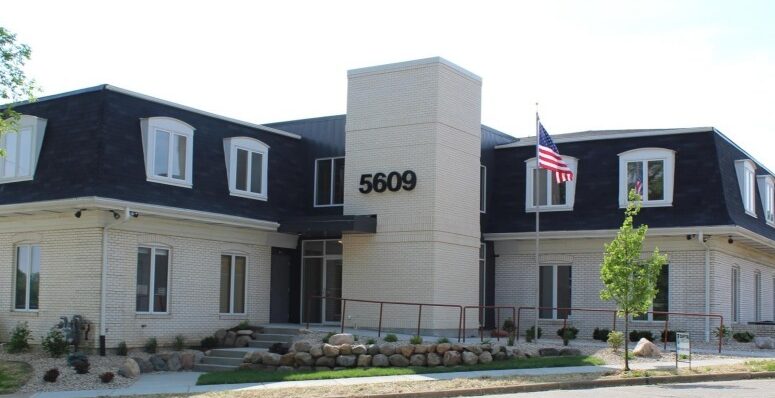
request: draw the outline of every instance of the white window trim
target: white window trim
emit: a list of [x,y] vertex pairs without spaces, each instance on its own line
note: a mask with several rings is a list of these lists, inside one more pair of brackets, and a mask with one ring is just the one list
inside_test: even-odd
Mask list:
[[757,322],[762,321],[762,274],[760,270],[756,270],[754,273],[754,284],[753,288],[754,292],[754,304],[753,308],[754,312],[754,321]]
[[[146,177],[147,181],[188,188],[193,186],[192,180],[193,170],[193,155],[194,127],[182,121],[168,117],[153,117],[149,118],[141,118],[141,131],[146,171]],[[182,180],[171,177],[158,176],[154,174],[155,164],[155,147],[156,143],[155,136],[158,130],[166,131],[172,135],[178,135],[186,137],[186,168],[185,179]],[[172,165],[171,156],[168,160],[170,168]],[[170,141],[170,151],[172,151],[172,141]]]
[[[757,217],[756,211],[755,192],[755,176],[756,166],[752,160],[748,159],[735,160],[735,167],[743,206],[745,213],[753,217]],[[746,186],[750,186],[750,197],[746,191]],[[750,199],[747,202],[746,199]]]
[[[151,257],[149,285],[149,296],[148,311],[137,311],[135,306],[135,314],[166,315],[170,314],[171,281],[172,257],[172,251],[170,247],[153,245],[139,245],[138,250],[141,248],[151,249]],[[166,303],[166,311],[162,312],[154,311],[153,305],[154,299],[155,282],[156,250],[167,250],[168,263],[167,270]],[[137,284],[136,280],[137,272],[137,264],[135,264],[135,299],[136,301]]]
[[487,210],[487,167],[484,165],[480,165],[480,178],[483,178],[483,181],[480,182],[480,213],[486,214]]
[[[551,184],[547,184],[547,204],[540,206],[540,212],[565,211],[573,211],[575,200],[576,183],[578,176],[578,159],[570,156],[561,155],[561,157],[574,174],[574,179],[563,183],[566,184],[566,203],[562,205],[553,205],[549,204],[551,196],[549,195],[549,191]],[[537,211],[533,201],[534,196],[533,192],[534,184],[533,172],[536,168],[536,158],[534,157],[525,161],[526,171],[526,184],[525,211],[529,213]],[[553,171],[549,176],[550,179],[555,177]],[[548,172],[548,170],[540,169],[543,171]]]
[[740,300],[741,267],[737,266],[733,266],[731,269],[732,274],[731,277],[731,288],[732,290],[730,300],[730,308],[731,312],[730,317],[732,323],[736,324],[740,323]]
[[[262,142],[254,138],[246,137],[232,137],[224,139],[224,149],[230,195],[240,197],[268,201],[268,178],[269,172],[268,168],[269,146]],[[236,189],[237,165],[237,149],[245,150],[251,153],[258,153],[262,154],[262,171],[261,192],[257,193],[249,191]],[[252,156],[248,156],[248,180],[250,180]]]
[[[16,175],[13,177],[1,177],[4,173],[5,162],[0,157],[0,184],[34,180],[35,175],[45,133],[47,123],[47,119],[40,118],[29,115],[20,115],[17,127],[13,132],[20,132],[29,129],[31,130],[31,143],[30,148],[32,152],[30,155],[29,175]],[[4,149],[6,145],[7,134],[3,134],[0,138],[0,144]],[[17,154],[17,160],[19,155]]]
[[[313,201],[313,206],[317,208],[328,207],[343,207],[343,203],[339,204],[333,204],[334,200],[335,192],[334,193],[335,185],[335,180],[334,176],[335,168],[335,161],[338,159],[344,159],[344,156],[340,156],[336,157],[315,158],[314,182]],[[318,162],[324,160],[330,160],[331,176],[330,196],[329,201],[331,204],[317,204],[318,180]]]
[[775,177],[768,175],[761,175],[756,177],[761,201],[764,212],[764,217],[767,224],[772,227],[775,227]]
[[[40,251],[40,245],[33,243],[26,243],[22,244],[14,245],[13,254],[14,278],[13,280],[14,286],[12,302],[12,311],[17,312],[24,312],[35,313],[39,312],[40,304],[40,279],[38,283],[39,283],[38,309],[30,309],[31,279],[32,257],[31,255],[33,247],[37,246]],[[27,273],[25,284],[26,293],[25,302],[25,308],[16,308],[16,301],[15,303],[17,286],[16,284],[18,268],[18,251],[20,247],[30,247],[30,269]],[[40,268],[40,264],[38,264],[39,270]]]
[[[663,173],[664,185],[663,189],[664,199],[660,200],[648,200],[646,196],[648,185],[647,177],[643,180],[643,190],[642,207],[668,207],[673,205],[674,178],[675,172],[675,151],[663,148],[640,148],[618,154],[619,158],[619,205],[621,209],[627,207],[628,202],[627,175],[627,163],[634,162],[663,161],[664,167]],[[644,173],[647,169],[647,165],[644,165]]]
[[[238,252],[223,252],[222,256],[231,256],[230,275],[230,291],[229,304],[230,312],[220,312],[220,307],[219,309],[220,315],[245,315],[248,313],[247,292],[249,291],[248,287],[249,277],[249,258],[246,254]],[[234,306],[234,289],[236,280],[235,279],[236,274],[235,272],[236,264],[235,257],[245,257],[245,279],[243,297],[245,301],[243,305],[244,312],[233,312]]]

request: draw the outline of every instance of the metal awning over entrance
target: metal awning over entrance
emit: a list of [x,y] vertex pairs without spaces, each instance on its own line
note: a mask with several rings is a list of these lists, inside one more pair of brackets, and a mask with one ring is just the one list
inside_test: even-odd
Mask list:
[[365,234],[376,233],[377,219],[377,215],[334,215],[332,216],[318,216],[304,217],[285,220],[280,222],[278,232],[295,234],[304,236],[325,237],[339,237],[343,234]]

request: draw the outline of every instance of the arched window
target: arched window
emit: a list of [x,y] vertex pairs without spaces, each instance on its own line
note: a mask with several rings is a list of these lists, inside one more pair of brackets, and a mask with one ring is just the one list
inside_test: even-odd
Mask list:
[[229,190],[231,195],[263,200],[267,200],[268,196],[267,190],[268,156],[269,147],[257,139],[246,137],[233,137],[224,139],[224,148],[228,177]]
[[672,206],[675,168],[675,151],[661,148],[643,148],[624,152],[619,154],[619,201],[620,207],[626,207],[628,200],[628,192],[633,189],[641,195],[643,207]]
[[545,169],[536,169],[536,159],[532,158],[525,161],[526,169],[526,212],[534,212],[536,209],[536,204],[540,204],[541,212],[548,211],[572,211],[574,206],[576,181],[578,177],[578,159],[568,156],[563,155],[562,158],[575,175],[574,180],[561,183],[557,182],[552,172]]
[[32,180],[35,172],[44,136],[47,120],[29,115],[21,115],[15,128],[0,136],[0,147],[4,151],[4,156],[0,158],[0,183],[5,183]]
[[194,128],[190,125],[179,120],[167,117],[152,117],[141,119],[141,129],[146,169],[147,181],[163,183],[191,188],[192,184],[193,149]]

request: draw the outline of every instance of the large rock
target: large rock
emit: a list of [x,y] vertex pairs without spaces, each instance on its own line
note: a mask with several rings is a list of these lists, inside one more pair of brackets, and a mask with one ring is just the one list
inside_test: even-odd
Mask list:
[[173,353],[166,362],[167,362],[167,366],[169,371],[173,371],[174,372],[179,371],[182,367],[182,366],[179,353]]
[[559,350],[558,350],[554,348],[541,348],[539,349],[538,350],[538,355],[544,357],[559,356],[560,354]]
[[774,349],[775,347],[775,339],[774,339],[770,337],[755,337],[754,339],[754,343],[757,348],[762,349]]
[[450,350],[444,353],[442,363],[446,366],[455,366],[460,364],[461,362],[461,355],[459,352]]
[[282,355],[280,359],[280,365],[283,366],[294,366],[295,362],[295,353],[287,353],[283,355]]
[[357,367],[370,367],[371,365],[372,359],[372,355],[364,354],[357,356]]
[[354,342],[354,335],[347,333],[339,333],[341,334],[336,334],[330,337],[328,343],[332,345],[337,345],[348,344],[352,345]]
[[372,356],[380,353],[380,350],[378,345],[375,344],[371,344],[367,346],[367,354],[372,355]]
[[386,367],[390,365],[390,363],[387,355],[381,354],[377,354],[372,357],[372,366],[375,367]]
[[308,341],[298,341],[293,344],[293,350],[298,353],[302,352],[309,353],[312,347],[311,343]]
[[452,350],[460,352],[464,351],[464,347],[462,344],[454,343],[452,344],[451,345],[451,350]]
[[352,345],[350,344],[343,344],[339,346],[340,354],[341,355],[351,355],[352,353]]
[[219,329],[215,332],[214,336],[218,341],[219,345],[221,345],[223,344],[228,331],[225,329]]
[[323,354],[328,357],[335,357],[339,355],[340,353],[339,347],[329,344],[324,344],[323,347]]
[[443,355],[444,354],[451,349],[451,344],[447,343],[441,343],[436,346],[436,352]]
[[314,360],[311,354],[307,352],[296,352],[294,355],[296,365],[301,366],[311,366],[314,364]]
[[336,362],[337,366],[346,367],[351,367],[355,366],[356,362],[356,356],[352,355],[341,355],[336,358]]
[[563,348],[559,351],[560,356],[578,356],[582,355],[581,351],[579,349],[575,348]]
[[661,351],[658,346],[651,342],[645,338],[641,338],[633,350],[633,355],[643,357],[655,357],[660,355]]
[[498,361],[507,359],[507,355],[506,352],[501,351],[496,353],[495,353],[493,357],[494,360]]
[[141,373],[149,373],[154,371],[153,365],[147,360],[143,358],[139,357],[132,357],[132,359],[136,362],[140,369]]
[[409,361],[411,366],[426,366],[427,361],[426,360],[426,355],[424,354],[412,354]]
[[245,330],[239,330],[236,332],[238,336],[250,336],[254,333],[253,331],[248,329],[243,329]]
[[323,349],[321,344],[319,344],[311,346],[309,352],[313,357],[317,358],[323,356]]
[[132,358],[127,358],[122,365],[118,368],[118,374],[124,377],[129,378],[135,378],[139,376],[141,372],[140,368],[136,361]]
[[442,359],[440,355],[434,352],[431,352],[427,354],[427,366],[437,366],[441,365],[442,361]]
[[180,355],[180,362],[183,370],[192,370],[195,364],[194,359],[195,357],[193,352],[185,352]]
[[481,354],[483,351],[482,346],[478,345],[474,344],[476,345],[470,345],[465,347],[465,350],[473,353],[477,355]]
[[403,344],[405,345],[401,345],[396,348],[396,351],[405,357],[408,358],[414,353],[415,349],[414,345],[408,344]]
[[262,364],[270,366],[276,366],[280,364],[281,356],[281,355],[274,353],[263,352],[261,356],[261,360]]
[[429,352],[429,346],[424,344],[417,344],[419,345],[415,345],[414,352],[417,354],[425,354]]
[[315,366],[318,367],[324,367],[331,368],[335,366],[336,364],[335,358],[331,357],[323,356],[324,357],[319,357],[315,362]]
[[261,364],[262,362],[262,352],[260,351],[253,351],[249,353],[247,358],[250,363],[257,364]]
[[291,366],[280,366],[275,370],[278,372],[291,372],[295,369]]
[[480,363],[484,364],[492,362],[493,360],[492,354],[488,351],[484,351],[484,352],[480,354],[478,359]]
[[247,335],[241,335],[236,338],[234,343],[234,347],[240,348],[247,347],[252,340],[253,340],[251,336]]
[[405,367],[409,365],[409,361],[404,355],[400,354],[397,353],[390,356],[389,357],[389,362],[391,366],[398,367]]
[[462,360],[464,364],[469,365],[474,365],[478,363],[478,356],[476,353],[468,351],[464,351],[462,354]]
[[168,370],[167,365],[163,358],[158,355],[154,355],[149,358],[149,361],[153,367],[154,371],[166,371]]
[[365,345],[353,345],[352,348],[352,354],[357,355],[362,355],[367,353],[367,349]]
[[396,348],[394,344],[390,343],[386,343],[379,346],[379,353],[383,355],[389,356],[395,354],[396,350]]
[[233,347],[237,337],[236,333],[232,331],[228,331],[224,339],[223,344],[225,346],[229,347]]

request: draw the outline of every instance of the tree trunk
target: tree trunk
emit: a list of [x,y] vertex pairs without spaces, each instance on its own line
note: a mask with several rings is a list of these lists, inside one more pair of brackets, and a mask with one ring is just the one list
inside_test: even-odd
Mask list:
[[625,320],[624,318],[625,326],[624,341],[624,345],[625,351],[624,349],[625,364],[624,371],[630,371],[629,364],[629,354],[628,350],[629,342],[629,312],[625,310]]

